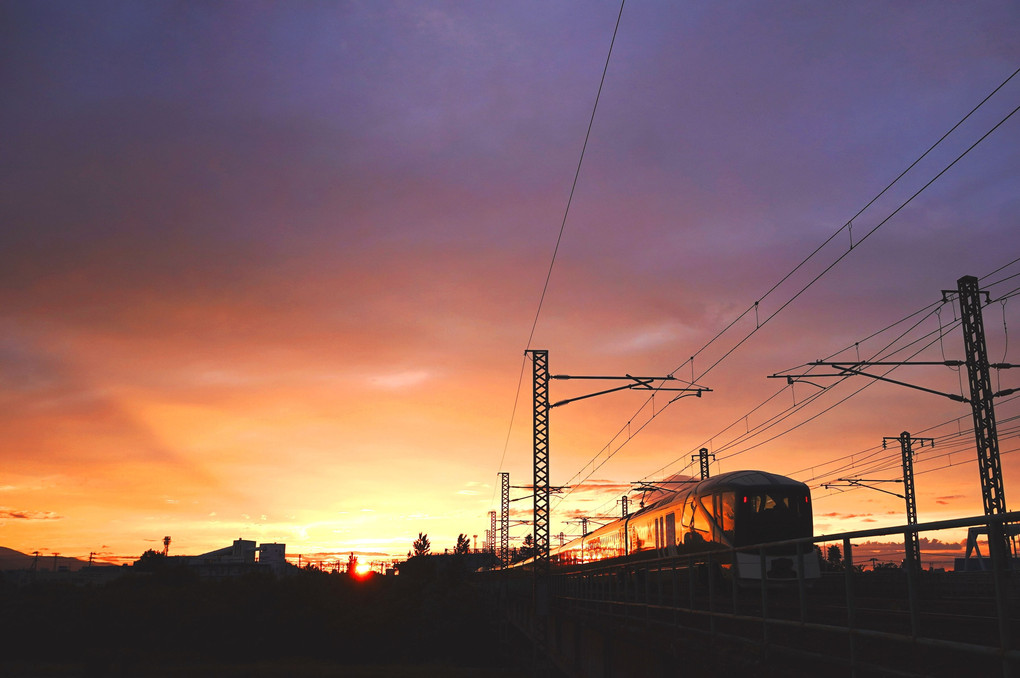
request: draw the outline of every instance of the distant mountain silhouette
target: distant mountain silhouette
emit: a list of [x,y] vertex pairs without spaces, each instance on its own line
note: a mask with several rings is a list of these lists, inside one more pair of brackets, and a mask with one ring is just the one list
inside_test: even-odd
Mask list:
[[[35,559],[34,555],[24,553],[5,547],[0,547],[0,570],[16,570],[29,569]],[[76,571],[88,565],[87,561],[83,561],[72,557],[57,556],[56,565],[57,569],[64,568],[70,571]],[[54,571],[54,559],[53,555],[40,554],[37,566],[37,571]]]

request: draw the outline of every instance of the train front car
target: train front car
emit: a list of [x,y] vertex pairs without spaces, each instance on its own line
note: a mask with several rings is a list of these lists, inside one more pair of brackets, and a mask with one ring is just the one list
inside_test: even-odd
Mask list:
[[712,491],[722,522],[730,522],[727,542],[736,550],[736,576],[740,579],[761,580],[763,572],[762,551],[764,551],[764,575],[770,581],[796,579],[799,575],[807,579],[817,579],[820,575],[819,559],[811,543],[801,542],[799,556],[797,543],[769,545],[762,548],[748,548],[756,545],[808,538],[813,536],[812,512],[809,489],[805,484],[779,475],[758,471],[739,471],[727,475],[724,482]]
[[727,570],[739,580],[760,580],[762,576],[762,549],[756,546],[764,543],[765,578],[771,581],[795,580],[802,569],[803,578],[812,579],[820,576],[819,562],[811,543],[801,542],[801,557],[797,552],[798,544],[772,544],[790,540],[809,539],[813,532],[810,495],[807,485],[786,477],[761,471],[747,470],[726,473],[701,481],[693,481],[670,498],[657,502],[634,515],[628,524],[628,555],[631,560],[679,557],[682,562],[703,564],[708,557],[716,566]]

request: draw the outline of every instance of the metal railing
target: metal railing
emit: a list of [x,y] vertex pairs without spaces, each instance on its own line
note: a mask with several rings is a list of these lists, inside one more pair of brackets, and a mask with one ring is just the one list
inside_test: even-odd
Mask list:
[[[808,661],[845,667],[851,676],[894,675],[899,676],[954,675],[965,667],[970,675],[1020,675],[1020,652],[1011,627],[1020,621],[1020,572],[1011,574],[1013,559],[993,551],[1008,524],[1020,522],[1020,512],[851,532],[619,564],[588,563],[557,572],[553,578],[555,612],[605,619],[614,624],[640,623],[657,627],[683,629],[685,637],[708,637],[754,646],[763,662]],[[907,545],[912,534],[927,534],[974,527],[988,529],[992,551],[986,571],[965,573],[922,568],[911,560]],[[903,539],[903,566],[864,570],[855,559],[855,551],[872,542],[854,543],[890,535]],[[765,555],[785,547],[793,555],[795,576],[781,580],[768,574]],[[756,555],[760,564],[758,577],[732,576],[739,553]],[[833,565],[822,559],[818,545],[841,545],[842,562]],[[805,577],[805,562],[819,558],[820,577]]]

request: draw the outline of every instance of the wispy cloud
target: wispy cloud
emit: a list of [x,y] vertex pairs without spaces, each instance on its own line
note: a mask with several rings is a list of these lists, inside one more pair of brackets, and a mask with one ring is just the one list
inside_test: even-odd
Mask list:
[[55,513],[46,511],[31,511],[17,510],[4,507],[0,507],[0,520],[5,519],[28,520],[59,520],[64,517]]
[[382,389],[397,389],[420,385],[429,379],[431,375],[428,371],[422,370],[410,370],[406,371],[398,372],[371,377],[369,381],[372,385]]

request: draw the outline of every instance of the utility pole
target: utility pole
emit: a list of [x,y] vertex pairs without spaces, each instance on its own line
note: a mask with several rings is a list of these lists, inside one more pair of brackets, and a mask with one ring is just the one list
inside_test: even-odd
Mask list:
[[692,455],[692,460],[698,459],[700,464],[700,475],[701,481],[710,478],[709,461],[709,457],[714,459],[715,455],[709,453],[707,448],[701,448],[698,455]]
[[500,539],[500,551],[499,556],[501,563],[501,567],[507,567],[509,560],[509,505],[510,499],[509,495],[510,485],[508,472],[501,472],[501,512]]
[[588,517],[582,517],[580,518],[582,530],[582,536],[587,536],[588,532]]
[[[883,437],[883,449],[890,440],[897,440],[901,444],[904,494],[908,526],[916,526],[918,521],[912,459],[914,442],[918,442],[921,447],[927,442],[934,447],[934,440],[930,438],[912,438],[909,432],[903,431],[899,437]],[[907,567],[912,569],[916,572],[920,570],[920,555],[919,536],[917,531],[912,529],[905,533],[905,551]]]

